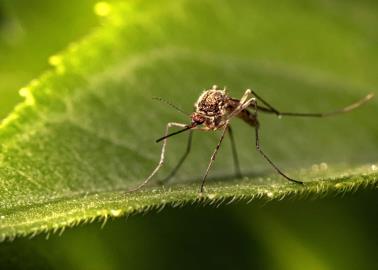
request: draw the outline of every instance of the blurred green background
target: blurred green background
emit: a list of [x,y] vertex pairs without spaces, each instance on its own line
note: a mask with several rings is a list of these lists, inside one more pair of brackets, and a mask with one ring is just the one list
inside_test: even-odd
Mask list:
[[[166,209],[160,213],[150,213],[144,216],[136,216],[110,221],[101,230],[99,223],[68,229],[62,236],[52,235],[45,241],[46,234],[30,239],[18,239],[0,244],[0,269],[7,269],[163,269],[376,269],[378,264],[377,252],[378,248],[378,202],[376,190],[347,194],[343,197],[329,198],[310,201],[304,199],[292,201],[247,204],[241,203],[218,207],[185,207],[181,209]],[[19,89],[48,68],[48,57],[65,48],[71,42],[79,39],[99,23],[93,12],[94,1],[0,1],[0,118],[4,118],[21,99],[18,95]],[[364,22],[356,20],[348,26],[355,29],[361,36],[370,35],[372,40],[378,41],[376,19],[365,17]],[[364,6],[374,10],[378,8],[376,1],[362,1],[358,5],[353,1],[342,1],[345,8],[364,18]],[[362,83],[365,77],[371,77],[377,70],[360,70],[361,74],[355,76],[357,84]],[[325,16],[328,11],[327,6],[339,1],[323,1]],[[353,49],[345,54],[353,58]],[[339,20],[338,13],[329,17]],[[265,46],[274,47],[274,40]],[[273,48],[271,58],[276,56]],[[271,7],[277,11],[282,7]],[[349,72],[346,66],[344,75]],[[281,33],[288,36],[293,33]]]
[[66,48],[69,43],[78,39],[88,32],[87,31],[99,23],[93,11],[93,6],[96,1],[84,0],[73,2],[69,2],[60,0],[56,1],[8,1],[2,0],[0,3],[0,83],[0,118],[5,117],[17,103],[22,100],[18,94],[18,90],[40,74],[49,67],[48,62],[48,57]]

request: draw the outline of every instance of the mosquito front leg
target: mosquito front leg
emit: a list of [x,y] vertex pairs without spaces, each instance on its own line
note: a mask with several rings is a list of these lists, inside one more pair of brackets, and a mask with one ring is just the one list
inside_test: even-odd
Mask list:
[[[163,142],[161,150],[160,160],[158,164],[151,174],[140,184],[134,188],[130,189],[129,192],[133,192],[138,190],[140,189],[147,184],[152,177],[157,173],[163,164],[164,163],[166,146],[167,142],[167,138],[163,139]],[[166,125],[165,134],[164,136],[167,136],[169,131],[169,128],[174,127],[186,127],[186,125],[184,124],[172,122],[171,122]]]
[[258,111],[257,102],[255,99],[252,103],[254,107],[255,113],[256,124],[255,127],[255,134],[256,148],[260,153],[271,165],[277,172],[278,173],[285,178],[290,181],[299,184],[303,184],[303,182],[301,181],[296,180],[289,177],[281,171],[263,151],[260,146],[259,139],[259,124],[257,120],[258,120]]
[[209,171],[212,165],[212,164],[216,157],[216,155],[224,138],[225,134],[228,129],[228,122],[227,122],[224,127],[222,133],[221,137],[210,159],[210,161],[207,168],[205,173],[203,177],[200,189],[200,192],[203,193],[204,189],[205,182]]
[[238,156],[236,148],[235,140],[233,134],[233,132],[230,125],[228,125],[228,131],[230,139],[232,151],[233,157],[234,165],[236,176],[240,178],[241,177],[241,173]]
[[165,183],[169,182],[170,179],[175,175],[182,165],[186,159],[189,154],[191,149],[192,139],[193,133],[191,129],[189,132],[189,133],[187,145],[185,153],[183,155],[175,167],[172,171],[166,178],[161,181],[161,184],[165,184]]

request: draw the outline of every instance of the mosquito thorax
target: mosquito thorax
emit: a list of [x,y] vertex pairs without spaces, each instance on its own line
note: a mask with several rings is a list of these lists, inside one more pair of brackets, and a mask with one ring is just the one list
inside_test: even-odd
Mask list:
[[225,90],[217,89],[217,86],[213,86],[212,89],[206,90],[202,93],[194,105],[195,107],[195,113],[191,116],[193,121],[193,115],[195,119],[203,118],[203,123],[208,130],[215,130],[223,126],[227,117],[227,114],[230,112],[229,107],[229,103],[230,99],[227,94]]
[[213,88],[209,90],[205,90],[200,96],[195,104],[195,108],[196,112],[204,115],[209,117],[218,116],[224,115],[226,113],[225,109],[225,105],[226,105],[229,98],[227,95],[225,90],[219,90],[214,86]]

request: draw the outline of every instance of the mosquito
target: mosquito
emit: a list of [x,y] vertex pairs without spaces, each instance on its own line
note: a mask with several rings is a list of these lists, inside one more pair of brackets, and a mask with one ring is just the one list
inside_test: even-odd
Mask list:
[[[331,112],[321,113],[312,113],[282,112],[276,109],[256,93],[248,88],[240,99],[236,99],[229,96],[225,89],[220,89],[215,85],[210,89],[203,91],[194,105],[195,110],[192,114],[187,114],[177,107],[162,99],[158,99],[167,103],[174,108],[190,117],[190,124],[186,124],[173,122],[169,122],[166,127],[164,136],[156,140],[157,143],[162,142],[161,153],[159,163],[148,177],[140,184],[129,191],[131,192],[139,190],[143,187],[150,181],[163,165],[165,158],[167,139],[172,136],[188,131],[189,134],[186,151],[174,169],[165,181],[174,176],[185,160],[191,150],[192,138],[192,133],[194,130],[207,131],[221,131],[221,136],[213,152],[201,182],[200,189],[200,193],[203,193],[206,180],[211,167],[214,161],[225,136],[227,132],[231,142],[232,152],[235,170],[237,175],[241,175],[234,137],[230,124],[231,120],[235,117],[239,118],[254,128],[255,132],[255,145],[256,149],[275,171],[287,180],[296,184],[303,184],[303,181],[294,179],[285,174],[271,159],[262,149],[260,145],[260,132],[259,112],[273,114],[279,117],[284,116],[309,117],[325,117],[348,112],[354,110],[373,98],[374,94],[372,93],[357,101],[343,108]],[[170,128],[177,127],[182,128],[177,131],[169,133]]]

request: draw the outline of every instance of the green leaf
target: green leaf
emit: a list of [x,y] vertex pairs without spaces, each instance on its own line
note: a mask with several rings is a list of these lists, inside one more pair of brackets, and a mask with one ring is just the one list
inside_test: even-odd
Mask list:
[[[192,202],[215,203],[239,199],[278,199],[308,195],[319,196],[328,193],[338,193],[369,187],[377,188],[377,145],[378,127],[373,116],[377,114],[377,100],[349,114],[327,119],[277,118],[271,115],[260,115],[262,147],[277,164],[292,176],[308,182],[303,186],[288,183],[274,172],[254,149],[254,130],[237,120],[233,122],[244,178],[239,180],[234,176],[229,142],[225,141],[211,172],[205,197],[198,194],[199,182],[219,137],[217,133],[195,133],[192,153],[172,183],[163,187],[156,186],[156,181],[168,175],[185,150],[186,139],[183,134],[169,140],[166,163],[149,187],[134,193],[125,192],[146,178],[158,163],[161,146],[153,141],[162,135],[166,123],[170,121],[188,123],[189,118],[150,98],[157,96],[165,97],[189,112],[200,92],[214,84],[227,86],[230,95],[239,99],[247,88],[251,88],[280,109],[294,111],[329,111],[343,106],[371,92],[376,84],[377,57],[376,38],[371,26],[377,20],[367,1],[352,7],[342,2],[335,2],[331,7],[288,0],[279,10],[272,10],[270,4],[263,1],[251,3],[243,1],[168,1],[161,3],[136,1],[131,3],[97,4],[95,11],[104,18],[101,25],[81,41],[72,45],[63,53],[49,58],[53,68],[19,91],[26,98],[0,125],[1,150],[0,155],[0,235],[2,239],[42,232],[55,232],[80,223],[164,207],[168,204],[176,206]],[[366,14],[361,18],[356,11]]]

